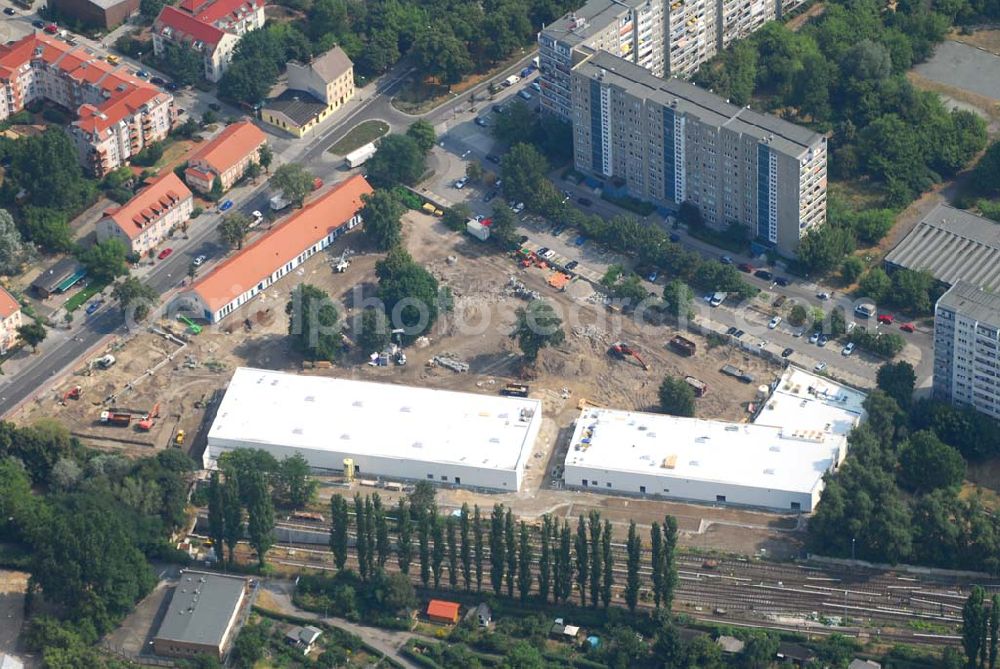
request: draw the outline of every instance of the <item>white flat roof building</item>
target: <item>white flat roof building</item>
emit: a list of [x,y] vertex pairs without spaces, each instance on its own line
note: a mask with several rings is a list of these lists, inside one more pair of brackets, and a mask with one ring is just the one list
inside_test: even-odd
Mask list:
[[753,423],[747,424],[605,409],[584,409],[577,421],[565,461],[566,486],[626,494],[655,495],[680,499],[812,512],[823,489],[823,474],[839,465],[847,453],[847,433],[863,419],[865,394],[791,366],[778,382]]
[[352,458],[359,476],[428,481],[508,491],[517,491],[541,424],[541,404],[538,400],[474,394],[371,382],[300,375],[250,368],[236,369],[209,433],[203,464],[210,469],[222,453],[239,448],[262,448],[280,459],[300,453],[315,469],[343,470],[345,458]]

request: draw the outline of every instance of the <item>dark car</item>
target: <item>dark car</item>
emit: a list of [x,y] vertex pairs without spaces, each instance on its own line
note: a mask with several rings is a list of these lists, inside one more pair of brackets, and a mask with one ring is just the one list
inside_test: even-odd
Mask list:
[[541,247],[536,251],[536,255],[539,256],[544,256],[550,249],[547,247]]
[[573,260],[566,264],[565,269],[569,271],[571,271],[575,269],[578,265],[578,261]]
[[167,90],[173,92],[174,92],[180,89],[179,85],[173,82],[169,82],[165,84],[166,91]]
[[497,196],[497,192],[495,190],[487,193],[484,197],[484,202],[488,203],[489,202]]
[[774,277],[774,283],[779,286],[785,287],[789,285],[789,279],[782,277]]
[[487,127],[487,121],[483,118],[478,116],[475,120],[476,125],[480,127]]
[[217,112],[221,112],[222,108],[220,104],[213,102],[208,105],[210,109]]
[[486,156],[486,160],[495,164],[500,164],[501,160],[501,159],[498,155],[494,154],[487,154]]
[[737,329],[733,334],[734,337],[738,339],[744,336],[745,332],[741,329]]
[[680,236],[676,233],[671,233],[669,237],[670,241],[673,243],[679,243],[680,241]]
[[519,237],[518,243],[519,245],[523,245],[529,240],[528,236],[524,235],[523,235]]
[[163,78],[156,76],[150,77],[150,83],[161,86],[165,86],[167,82]]
[[559,224],[553,228],[551,234],[554,236],[558,236],[562,234],[566,229],[568,227],[564,224]]
[[737,332],[737,328],[735,326],[731,326],[727,329],[726,334],[728,335],[732,335],[736,333]]
[[4,15],[13,16],[17,13],[13,9],[9,7],[5,7],[3,10]]
[[31,25],[35,28],[39,29],[43,29],[46,25],[44,21],[38,20],[34,20]]
[[592,201],[588,198],[584,197],[581,197],[577,200],[580,205],[585,206],[590,206],[592,205]]
[[782,351],[781,356],[782,358],[786,358],[795,352],[792,348],[786,348]]
[[504,110],[503,106],[496,104],[495,103],[492,107],[493,112],[499,114],[503,114],[505,110]]
[[738,265],[738,269],[743,272],[748,273],[754,273],[754,267],[748,263],[742,263]]
[[769,281],[773,278],[773,274],[767,270],[761,269],[754,272],[754,276],[763,280]]

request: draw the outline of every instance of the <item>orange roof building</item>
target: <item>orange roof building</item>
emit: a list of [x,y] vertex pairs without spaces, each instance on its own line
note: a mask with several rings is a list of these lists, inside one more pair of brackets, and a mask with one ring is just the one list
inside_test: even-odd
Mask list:
[[163,176],[149,182],[147,186],[122,206],[106,210],[96,226],[98,242],[108,239],[120,239],[130,251],[141,255],[156,247],[170,232],[190,219],[193,209],[193,193],[173,172],[168,172]]
[[363,176],[355,175],[327,191],[195,282],[189,289],[178,297],[178,308],[186,310],[193,317],[217,323],[287,274],[291,273],[308,258],[327,247],[340,236],[361,222],[362,196],[374,192]]
[[0,286],[0,354],[5,354],[17,342],[17,328],[22,325],[22,316],[20,304],[8,291]]
[[427,610],[427,615],[429,619],[435,622],[450,624],[454,624],[458,622],[459,618],[460,605],[458,603],[439,600],[432,600],[428,603]]
[[166,137],[174,118],[173,97],[150,83],[135,76],[124,66],[110,64],[99,54],[83,46],[73,46],[40,32],[0,47],[0,121],[19,111],[36,99],[45,99],[77,112],[78,118],[69,129],[85,166],[99,177],[127,163],[129,159],[149,145]]
[[220,179],[223,191],[227,190],[243,177],[251,163],[259,163],[259,150],[266,142],[266,135],[248,119],[228,126],[217,136],[189,158],[185,179],[190,187],[205,193],[210,192],[216,178]]
[[248,32],[263,27],[265,22],[264,0],[185,0],[176,6],[168,5],[164,6],[154,23],[152,31],[154,51],[157,56],[162,56],[166,44],[173,43],[195,51],[202,56],[204,76],[210,81],[219,81],[231,61],[234,50],[240,38]]

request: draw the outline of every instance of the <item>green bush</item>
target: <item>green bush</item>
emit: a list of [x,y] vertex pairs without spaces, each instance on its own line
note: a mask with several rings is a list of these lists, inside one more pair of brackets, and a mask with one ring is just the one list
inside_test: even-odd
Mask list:
[[157,163],[163,155],[164,149],[162,142],[156,142],[146,147],[138,154],[132,157],[131,164],[144,167],[151,167]]

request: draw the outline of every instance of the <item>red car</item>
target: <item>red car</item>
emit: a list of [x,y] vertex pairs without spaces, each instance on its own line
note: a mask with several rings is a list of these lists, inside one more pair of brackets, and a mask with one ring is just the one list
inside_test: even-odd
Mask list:
[[915,327],[913,323],[905,323],[900,326],[900,329],[905,332],[911,333],[915,331]]
[[172,248],[165,248],[159,253],[158,257],[161,261],[162,260],[168,257],[172,252]]
[[893,316],[889,314],[880,314],[877,319],[880,324],[884,324],[891,325],[893,322]]
[[49,34],[56,34],[58,31],[58,27],[54,22],[45,26],[44,31]]
[[738,269],[743,272],[748,273],[754,273],[754,267],[748,263],[743,263],[738,265]]

